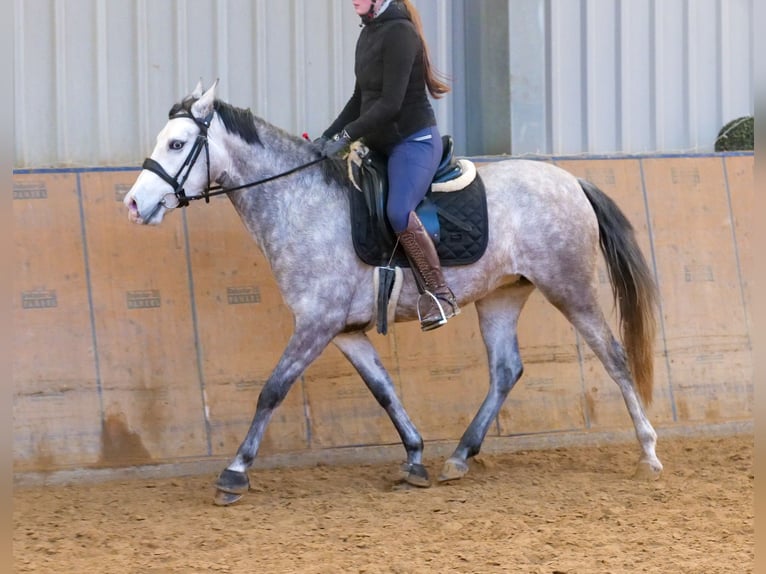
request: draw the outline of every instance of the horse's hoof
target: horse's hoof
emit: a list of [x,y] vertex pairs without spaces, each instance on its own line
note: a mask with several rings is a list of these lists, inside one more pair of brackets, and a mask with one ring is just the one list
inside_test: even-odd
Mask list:
[[243,495],[248,492],[250,484],[247,472],[234,471],[229,469],[224,469],[219,476],[215,485],[218,490],[226,493]]
[[427,469],[422,464],[408,463],[403,463],[400,468],[400,477],[407,483],[413,486],[424,488],[430,487],[431,483]]
[[219,476],[216,483],[216,493],[214,499],[215,506],[228,506],[235,503],[240,500],[249,489],[249,477],[247,472],[242,472],[224,469]]
[[646,481],[654,481],[659,479],[662,473],[663,468],[661,463],[657,459],[654,462],[646,460],[641,460],[638,464],[632,479]]
[[469,467],[466,461],[454,458],[451,458],[446,461],[438,478],[438,482],[445,482],[460,479],[468,472]]
[[243,493],[238,494],[227,492],[221,490],[217,490],[214,499],[214,504],[218,506],[228,506],[233,504],[239,501],[244,495]]

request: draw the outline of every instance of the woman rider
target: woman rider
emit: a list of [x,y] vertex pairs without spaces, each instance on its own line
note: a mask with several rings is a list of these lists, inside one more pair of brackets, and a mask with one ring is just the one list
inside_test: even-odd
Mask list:
[[353,141],[362,139],[366,146],[388,157],[389,192],[387,206],[387,217],[410,262],[421,295],[418,304],[422,330],[427,331],[443,325],[460,311],[455,296],[445,281],[435,246],[414,210],[428,191],[442,154],[442,142],[428,94],[437,99],[449,91],[449,87],[438,79],[430,63],[419,14],[409,0],[353,0],[354,9],[361,18],[363,27],[356,46],[355,61],[356,82],[353,94],[337,118],[317,141],[326,157],[337,155]]

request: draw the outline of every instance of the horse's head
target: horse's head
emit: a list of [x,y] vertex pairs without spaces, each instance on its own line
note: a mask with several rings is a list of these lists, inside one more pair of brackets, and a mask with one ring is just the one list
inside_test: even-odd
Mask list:
[[171,110],[168,122],[159,133],[151,156],[144,161],[143,168],[134,184],[124,199],[130,221],[141,224],[159,224],[168,210],[188,204],[188,199],[201,196],[210,185],[211,178],[217,178],[216,159],[215,144],[208,140],[208,130],[215,118],[214,107],[217,81],[203,94],[201,81],[193,92]]

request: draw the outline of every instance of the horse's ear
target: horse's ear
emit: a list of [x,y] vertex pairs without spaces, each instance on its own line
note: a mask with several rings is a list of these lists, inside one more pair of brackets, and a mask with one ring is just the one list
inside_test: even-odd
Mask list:
[[203,85],[202,78],[200,78],[197,85],[191,93],[189,98],[198,99],[203,95],[204,90]]
[[191,107],[191,112],[194,117],[200,119],[204,119],[209,117],[213,113],[213,109],[216,96],[216,91],[219,79],[216,79],[212,86],[203,94],[199,98]]

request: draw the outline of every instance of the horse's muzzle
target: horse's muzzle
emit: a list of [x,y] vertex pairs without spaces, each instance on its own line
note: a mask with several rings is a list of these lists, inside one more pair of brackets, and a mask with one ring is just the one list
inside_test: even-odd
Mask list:
[[139,212],[137,204],[135,199],[126,199],[125,204],[128,209],[128,218],[132,223],[141,224],[145,224],[146,222]]

